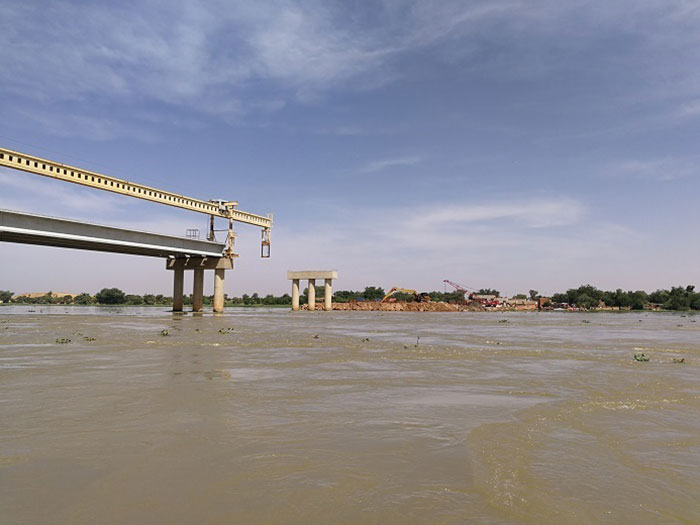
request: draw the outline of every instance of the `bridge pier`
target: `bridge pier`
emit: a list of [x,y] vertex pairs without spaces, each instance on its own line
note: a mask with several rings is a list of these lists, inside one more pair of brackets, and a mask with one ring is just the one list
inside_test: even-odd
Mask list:
[[175,266],[173,274],[174,274],[173,295],[173,312],[182,312],[184,304],[183,291],[184,293],[184,264],[181,263]]
[[201,312],[203,308],[204,274],[205,270],[214,270],[214,294],[213,311],[219,313],[224,311],[224,293],[225,271],[233,268],[233,260],[225,257],[184,257],[167,259],[166,269],[174,271],[173,302],[173,311],[183,311],[183,294],[184,270],[193,270],[194,275],[193,284],[193,299],[192,312]]
[[324,282],[324,311],[332,311],[332,279],[326,278]]
[[201,312],[203,308],[203,297],[204,275],[204,268],[197,268],[194,270],[193,289],[193,295],[192,302],[193,312]]
[[316,271],[288,271],[287,278],[292,281],[292,310],[299,310],[299,284],[300,280],[308,280],[308,310],[313,311],[316,306],[316,295],[315,291],[316,279],[324,279],[324,311],[332,311],[332,280],[338,277],[337,271],[333,270],[318,270]]
[[225,269],[215,269],[214,284],[213,311],[217,313],[222,313],[224,310],[224,291]]
[[315,279],[308,279],[308,310],[311,311],[315,310]]
[[300,297],[299,288],[299,279],[292,279],[292,310],[296,311],[299,310]]

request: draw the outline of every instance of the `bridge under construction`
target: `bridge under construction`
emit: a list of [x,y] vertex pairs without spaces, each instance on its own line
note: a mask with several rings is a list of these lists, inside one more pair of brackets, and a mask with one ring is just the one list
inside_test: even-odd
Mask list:
[[[207,239],[184,238],[30,214],[0,210],[0,241],[160,257],[166,259],[166,269],[173,271],[173,311],[183,311],[184,270],[193,270],[193,312],[202,311],[203,305],[204,270],[214,270],[214,312],[222,312],[224,307],[224,293],[225,271],[234,268],[235,222],[261,227],[261,257],[266,258],[270,256],[271,215],[263,216],[239,210],[237,201],[213,200],[206,201],[174,193],[0,147],[0,165],[9,168],[187,210],[207,214],[210,218]],[[222,243],[216,242],[215,235],[215,218],[222,218],[228,221],[226,241]]]

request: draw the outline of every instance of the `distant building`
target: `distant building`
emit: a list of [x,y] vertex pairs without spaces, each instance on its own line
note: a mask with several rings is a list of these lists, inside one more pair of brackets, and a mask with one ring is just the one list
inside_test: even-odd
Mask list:
[[539,305],[538,301],[529,299],[517,298],[512,298],[507,300],[507,306],[519,310],[527,311],[528,310],[537,310]]

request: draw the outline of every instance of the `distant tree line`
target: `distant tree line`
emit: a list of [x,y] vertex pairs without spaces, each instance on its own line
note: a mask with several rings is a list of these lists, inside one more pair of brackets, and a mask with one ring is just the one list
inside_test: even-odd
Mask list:
[[673,287],[669,290],[658,290],[649,294],[643,290],[633,291],[624,291],[620,289],[613,291],[602,291],[591,285],[583,285],[574,289],[570,289],[565,292],[553,294],[551,298],[551,303],[566,303],[588,309],[598,307],[602,304],[608,307],[614,307],[627,308],[635,310],[641,310],[646,308],[650,305],[655,305],[662,309],[679,311],[700,310],[700,293],[696,292],[693,285]]
[[[591,310],[600,306],[615,307],[626,309],[641,310],[653,305],[665,310],[700,310],[700,294],[693,285],[673,287],[669,290],[660,290],[650,293],[641,290],[635,291],[624,291],[620,289],[613,291],[602,291],[591,285],[584,285],[551,295],[550,304],[566,304]],[[21,296],[13,299],[13,292],[0,289],[0,302],[5,303],[35,304],[118,305],[158,305],[167,306],[172,304],[172,297],[156,294],[127,294],[117,288],[104,288],[94,295],[82,293],[74,297],[70,295],[56,295],[51,292],[39,297]],[[257,292],[236,297],[225,296],[225,304],[229,306],[278,306],[291,305],[292,300],[289,294],[278,296],[268,294],[262,297]],[[333,301],[340,303],[355,301],[379,301],[386,295],[383,287],[367,286],[363,291],[342,290],[334,292]],[[432,301],[459,302],[464,301],[464,294],[458,291],[446,292],[433,291],[428,293]],[[416,298],[412,294],[397,293],[393,296],[400,301],[412,301]],[[540,297],[536,290],[530,290],[528,294],[520,294],[515,297],[535,299]],[[485,289],[478,292],[486,295],[499,295],[497,290]],[[308,299],[308,289],[304,289],[299,301],[305,303]],[[212,304],[214,296],[204,296],[204,304]],[[317,290],[316,300],[323,299],[323,288]],[[185,304],[192,304],[192,295],[184,296]]]

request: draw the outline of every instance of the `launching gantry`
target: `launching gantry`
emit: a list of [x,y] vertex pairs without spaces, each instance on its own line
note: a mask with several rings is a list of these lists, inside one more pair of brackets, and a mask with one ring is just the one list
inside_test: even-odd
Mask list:
[[6,167],[98,189],[209,215],[209,231],[207,239],[214,242],[214,222],[217,217],[228,220],[228,230],[224,253],[220,261],[211,261],[169,260],[167,268],[175,270],[174,303],[174,310],[182,310],[182,285],[184,269],[194,269],[195,275],[193,308],[196,312],[201,309],[204,269],[216,269],[214,311],[223,311],[223,271],[233,267],[233,258],[238,256],[233,251],[235,238],[233,223],[238,222],[262,228],[261,257],[266,258],[270,256],[270,235],[272,224],[272,215],[258,215],[236,209],[237,201],[215,200],[206,201],[181,195],[61,163],[0,147],[0,166]]

